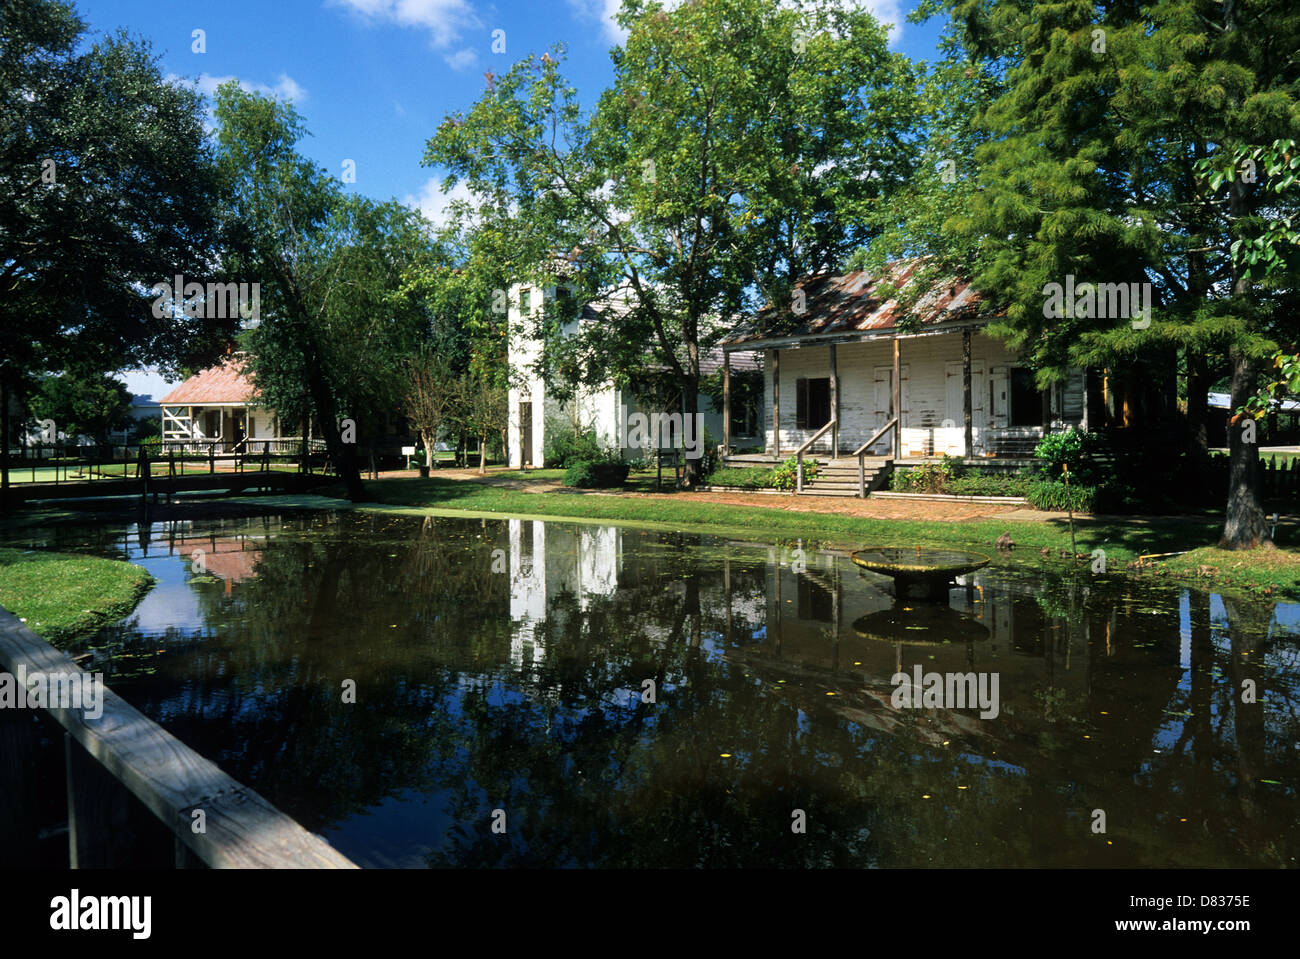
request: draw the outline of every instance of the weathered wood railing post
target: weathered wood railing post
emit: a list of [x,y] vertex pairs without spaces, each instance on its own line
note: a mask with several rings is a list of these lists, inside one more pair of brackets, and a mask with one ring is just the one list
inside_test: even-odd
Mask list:
[[32,773],[35,766],[40,734],[39,719],[30,710],[0,708],[0,865],[30,867],[36,864],[38,852],[37,832],[34,827],[39,821],[36,780]]
[[129,851],[131,837],[128,819],[128,791],[70,735],[64,733],[67,800],[69,867],[74,869],[97,868],[110,868],[124,864]]
[[[0,671],[57,678],[61,688],[83,690],[82,701],[47,703],[43,712],[65,729],[70,860],[74,867],[111,864],[135,843],[121,795],[128,791],[154,815],[178,841],[209,866],[228,868],[352,868],[354,864],[254,792],[235,780],[102,685],[102,677],[94,677],[23,625],[12,613],[0,608]],[[20,769],[9,761],[24,754],[17,750],[0,752],[0,778],[19,773],[31,778],[31,763]],[[203,830],[194,831],[195,810],[202,810]],[[31,720],[31,710],[1,710]],[[86,702],[85,689],[94,682],[93,704]],[[26,830],[35,833],[35,820],[27,820]],[[15,794],[6,790],[0,808]],[[19,728],[20,737],[31,731]]]

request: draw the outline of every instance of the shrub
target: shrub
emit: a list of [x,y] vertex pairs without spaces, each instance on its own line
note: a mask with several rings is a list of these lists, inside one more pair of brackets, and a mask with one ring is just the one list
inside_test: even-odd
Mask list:
[[773,487],[773,469],[765,467],[720,467],[707,474],[704,481],[706,485],[738,487],[748,489],[769,489]]
[[1033,481],[1022,477],[1004,474],[973,474],[953,479],[948,483],[945,491],[955,495],[982,496],[1026,496],[1028,489]]
[[619,460],[603,459],[601,460],[586,460],[573,463],[566,470],[563,480],[565,486],[580,488],[612,488],[621,487],[627,478],[629,470],[628,464]]
[[547,437],[544,447],[544,458],[548,467],[557,468],[565,468],[580,462],[593,462],[608,458],[593,430],[577,431],[571,424],[547,423]]
[[936,493],[967,496],[1025,496],[1033,481],[1032,477],[1002,473],[983,473],[977,469],[969,469],[955,458],[946,457],[941,461],[928,463],[908,469],[896,471],[891,478],[890,487],[893,491]]
[[1046,434],[1035,450],[1035,456],[1044,461],[1039,464],[1039,475],[1048,480],[1059,481],[1063,474],[1063,467],[1068,466],[1072,485],[1076,482],[1084,486],[1093,484],[1096,479],[1096,469],[1091,457],[1097,447],[1099,439],[1096,434],[1084,432],[1072,427],[1063,431]]
[[902,492],[944,493],[953,473],[953,465],[950,457],[945,456],[941,461],[929,462],[903,470],[896,471],[891,479],[891,489]]
[[1078,512],[1096,512],[1100,491],[1098,487],[1076,485],[1072,483],[1067,487],[1065,483],[1048,480],[1036,480],[1029,483],[1025,494],[1030,505],[1040,510],[1055,511],[1064,511],[1068,509]]
[[[772,483],[773,488],[787,491],[796,489],[796,475],[798,464],[798,456],[791,456],[773,470]],[[819,471],[819,465],[813,460],[805,459],[803,466],[803,480],[805,484],[816,477]]]

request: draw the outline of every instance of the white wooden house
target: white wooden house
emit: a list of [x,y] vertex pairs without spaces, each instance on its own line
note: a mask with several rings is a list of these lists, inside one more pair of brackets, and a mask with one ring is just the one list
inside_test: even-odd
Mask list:
[[178,385],[159,401],[162,413],[162,438],[165,447],[197,449],[216,442],[228,450],[247,445],[247,440],[296,440],[300,438],[282,436],[280,420],[276,413],[260,404],[258,391],[245,371],[243,358],[237,354],[190,377]]
[[765,376],[764,459],[782,459],[814,439],[807,451],[836,457],[866,455],[892,460],[943,454],[989,458],[1028,456],[1046,432],[1072,424],[1087,428],[1086,372],[1072,369],[1064,382],[1044,391],[1037,390],[1031,369],[1001,342],[984,331],[992,316],[982,308],[981,295],[964,280],[938,282],[910,308],[917,321],[910,333],[898,328],[906,310],[882,289],[902,289],[917,269],[918,260],[893,262],[880,276],[859,272],[838,276],[815,276],[798,285],[805,308],[792,327],[779,328],[771,308],[738,325],[721,344],[726,353],[762,351]]
[[[508,359],[511,375],[508,396],[508,463],[513,468],[544,467],[548,431],[558,428],[592,430],[603,446],[619,450],[626,460],[647,459],[654,454],[646,449],[635,418],[674,412],[654,409],[634,389],[620,389],[611,382],[592,388],[581,388],[572,401],[562,402],[551,393],[536,366],[542,347],[534,335],[533,320],[550,304],[560,303],[568,294],[563,286],[540,287],[528,284],[514,284],[508,292],[510,337]],[[726,414],[714,411],[711,398],[702,392],[696,399],[703,429],[717,442],[727,433],[740,445],[757,445],[762,443],[761,400],[755,397],[751,407],[731,406]],[[629,290],[621,289],[597,301],[587,303],[563,329],[562,335],[573,335],[581,326],[617,323],[629,308]],[[743,351],[730,355],[731,370],[758,374],[758,354]],[[701,376],[713,373],[724,364],[724,355],[719,348],[701,357]],[[695,430],[687,438],[701,437]]]

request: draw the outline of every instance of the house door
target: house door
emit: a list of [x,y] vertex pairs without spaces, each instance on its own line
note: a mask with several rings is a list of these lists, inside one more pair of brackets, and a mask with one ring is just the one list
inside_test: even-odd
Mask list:
[[1008,426],[1008,401],[1009,387],[1006,367],[996,367],[991,370],[989,389],[989,402],[991,414],[990,426],[995,428]]
[[533,435],[532,402],[520,402],[519,407],[521,446],[521,466],[528,467],[533,465]]
[[[960,429],[964,428],[964,366],[962,362],[950,362],[945,364],[946,401],[945,412],[945,419],[950,420]],[[973,442],[979,446],[979,434],[986,426],[987,391],[984,386],[984,372],[982,362],[971,362],[972,420]]]
[[[892,399],[892,367],[876,367],[874,371],[874,424],[872,428],[873,433],[883,427],[894,415]],[[908,425],[908,415],[910,403],[909,378],[909,367],[903,364],[900,368],[901,376],[901,404],[900,427]],[[874,455],[887,455],[891,447],[891,436],[887,433],[878,440],[869,450]]]

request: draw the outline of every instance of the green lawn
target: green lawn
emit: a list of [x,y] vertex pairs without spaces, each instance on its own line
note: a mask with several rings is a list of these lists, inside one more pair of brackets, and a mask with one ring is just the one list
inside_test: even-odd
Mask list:
[[[785,510],[778,505],[746,507],[702,501],[685,492],[668,501],[597,492],[524,492],[476,482],[435,478],[426,479],[391,479],[367,482],[367,492],[376,503],[394,506],[606,522],[693,531],[772,541],[802,540],[812,547],[854,549],[878,543],[965,547],[991,552],[999,565],[1089,569],[1091,564],[1061,556],[1072,549],[1067,519],[1015,521],[994,518],[963,522],[892,520]],[[1218,540],[1222,520],[1215,517],[1112,517],[1075,519],[1076,552],[1090,554],[1096,549],[1104,550],[1108,574],[1126,574],[1126,565],[1142,555],[1197,550],[1189,556],[1154,562],[1141,575],[1176,579],[1245,592],[1300,596],[1300,551],[1285,548],[1273,551],[1231,552],[1206,547]],[[1015,549],[997,554],[993,543],[1005,531],[1015,542]],[[1290,542],[1285,525],[1277,531],[1281,545]]]
[[140,567],[123,561],[72,554],[0,548],[0,605],[24,620],[29,628],[52,643],[75,638],[129,613],[153,584],[153,577]]

